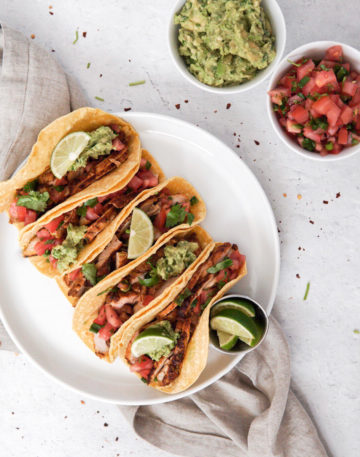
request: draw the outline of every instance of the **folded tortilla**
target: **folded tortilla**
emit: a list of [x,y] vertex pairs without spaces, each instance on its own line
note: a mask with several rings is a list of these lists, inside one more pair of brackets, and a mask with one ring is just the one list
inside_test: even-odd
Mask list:
[[[78,302],[73,317],[73,329],[87,346],[99,357],[109,362],[113,362],[114,358],[118,351],[118,335],[121,328],[111,337],[110,344],[109,353],[105,354],[96,352],[94,341],[94,334],[88,330],[98,314],[98,311],[105,301],[107,295],[106,291],[110,289],[116,285],[134,269],[149,258],[160,248],[168,242],[171,238],[175,238],[179,241],[185,238],[191,234],[195,235],[202,250],[200,254],[194,262],[167,288],[151,301],[150,304],[137,312],[133,316],[142,316],[154,308],[158,308],[160,304],[167,300],[168,294],[180,291],[188,281],[191,276],[196,269],[198,264],[202,263],[214,246],[214,243],[211,237],[204,229],[198,226],[184,230],[179,230],[169,233],[160,242],[155,245],[143,256],[130,263],[120,270],[115,271],[83,295]],[[113,349],[113,340],[116,346]]]
[[[187,347],[179,376],[171,383],[165,386],[160,386],[153,382],[148,385],[154,388],[168,394],[181,392],[190,387],[198,378],[206,365],[208,355],[209,337],[209,318],[211,306],[218,300],[243,277],[247,274],[246,262],[244,262],[237,277],[223,286],[211,300],[201,315],[200,319]],[[131,341],[135,333],[141,329],[148,323],[155,319],[158,314],[174,301],[179,293],[184,289],[191,278],[190,273],[187,277],[187,281],[183,281],[181,287],[172,288],[164,299],[160,301],[150,309],[132,316],[119,330],[114,336],[111,344],[110,353],[110,359],[113,360],[118,356],[129,366],[125,356],[128,345]],[[197,265],[197,269],[204,263],[211,254],[212,250],[223,243],[216,243],[212,247]],[[139,373],[135,373],[140,377]]]
[[[64,275],[78,268],[85,263],[91,263],[104,249],[111,240],[119,227],[131,214],[132,210],[150,197],[155,195],[165,188],[169,190],[171,194],[180,193],[185,194],[189,199],[195,196],[198,202],[191,207],[191,211],[194,216],[193,225],[199,224],[205,218],[206,212],[205,204],[199,194],[191,184],[184,179],[179,177],[175,177],[162,182],[156,187],[145,191],[127,207],[125,211],[120,214],[109,224],[108,228],[98,235],[99,240],[90,249],[90,245],[86,247],[81,252],[77,262],[68,270],[61,275],[57,275],[57,281],[60,288],[73,306],[75,306],[78,300],[72,297],[69,297],[67,293],[69,289],[64,280]],[[185,229],[190,227],[186,222],[172,228],[163,234],[156,242],[153,247],[161,244],[163,240],[167,238],[176,231]],[[45,270],[44,265],[48,266],[46,271],[49,271],[49,265],[44,258],[38,258],[37,262],[43,273]],[[123,268],[126,268],[134,262],[136,262],[140,259],[136,260],[126,264]],[[148,256],[147,252],[142,256]]]
[[[14,199],[17,189],[22,188],[26,183],[35,179],[49,168],[52,152],[61,139],[70,133],[78,131],[92,131],[101,126],[113,124],[119,125],[127,137],[128,159],[117,168],[58,205],[50,211],[67,207],[74,202],[88,199],[92,196],[104,191],[108,193],[117,186],[120,181],[135,173],[140,163],[141,151],[139,135],[130,124],[117,116],[94,108],[85,107],[74,111],[57,119],[40,131],[38,137],[24,166],[10,179],[0,183],[0,212],[9,210],[10,205]],[[15,223],[18,229],[30,230],[32,223],[24,227],[23,223]],[[34,224],[38,224],[39,218]]]
[[[137,172],[138,168],[137,168],[114,184],[110,190],[107,187],[103,190],[89,194],[85,198],[69,203],[69,199],[66,206],[62,205],[51,210],[30,226],[20,232],[19,237],[20,246],[24,250],[28,244],[38,231],[42,227],[57,217],[81,205],[86,201],[92,198],[106,195],[120,190],[126,186]],[[130,207],[148,191],[146,189],[138,194],[138,196],[122,209],[116,217],[109,223],[107,227],[100,232],[92,242],[86,245],[80,252],[78,256],[77,261],[68,271],[75,269],[87,261],[88,258],[92,257],[93,253],[99,253],[111,239],[118,222],[122,220],[124,215],[128,215],[128,208]],[[33,256],[28,258],[34,266],[42,273],[50,277],[58,277],[65,273],[60,272],[49,263],[45,257],[41,256]],[[151,171],[159,177],[159,183],[164,182],[165,176],[160,166],[147,150],[142,150],[142,157],[151,163]],[[66,285],[64,282],[64,286],[60,286],[62,290]]]

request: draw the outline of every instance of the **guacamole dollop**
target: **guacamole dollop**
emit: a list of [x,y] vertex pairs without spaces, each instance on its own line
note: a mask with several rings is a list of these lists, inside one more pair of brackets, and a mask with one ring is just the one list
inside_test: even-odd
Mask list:
[[164,256],[157,261],[156,266],[157,273],[163,280],[167,280],[171,277],[176,276],[180,274],[196,259],[196,255],[194,253],[199,247],[198,243],[194,242],[190,242],[185,240],[180,240],[177,245],[171,246],[166,246],[164,249]]
[[217,87],[237,85],[254,78],[259,71],[266,68],[272,61],[276,55],[275,46],[275,40],[270,22],[261,5],[261,0],[187,0],[180,12],[175,17],[175,23],[180,26],[178,35],[179,45],[179,53],[184,59],[191,73],[202,82],[208,85]]
[[151,352],[147,354],[150,358],[156,361],[160,360],[163,356],[167,357],[175,346],[176,342],[179,337],[179,333],[175,332],[172,327],[169,321],[161,321],[147,328],[148,329],[154,329],[158,330],[160,328],[162,332],[164,332],[168,337],[172,339],[172,343],[164,345]]
[[81,167],[85,167],[87,162],[90,157],[96,159],[97,159],[102,155],[106,155],[110,153],[112,149],[112,140],[117,136],[110,127],[102,126],[91,132],[87,132],[90,136],[89,142],[84,150],[75,161],[70,168],[71,171],[75,171]]
[[79,252],[83,246],[83,237],[87,229],[87,226],[73,226],[71,223],[67,228],[67,234],[66,238],[62,244],[53,248],[51,254],[57,261],[57,268],[59,271],[63,271],[76,261]]

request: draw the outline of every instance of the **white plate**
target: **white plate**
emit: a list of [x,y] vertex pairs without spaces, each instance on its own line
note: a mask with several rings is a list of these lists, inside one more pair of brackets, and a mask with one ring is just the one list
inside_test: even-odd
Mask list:
[[[174,395],[163,394],[144,385],[118,360],[112,365],[99,359],[88,349],[71,329],[72,309],[53,280],[41,275],[30,263],[21,256],[17,241],[17,230],[7,222],[7,215],[1,214],[0,219],[0,275],[1,279],[0,300],[1,317],[7,330],[21,350],[43,371],[64,385],[83,394],[100,400],[122,404],[148,404],[161,403],[186,396],[206,387],[224,375],[241,359],[242,355],[232,356],[210,349],[207,366],[195,384],[185,392]],[[212,135],[193,125],[170,117],[147,113],[128,113],[121,116],[133,123],[140,135],[143,146],[149,150],[159,162],[168,177],[176,175],[185,177],[197,188],[207,204],[207,217],[203,225],[216,240],[237,243],[241,252],[247,255],[248,274],[232,291],[254,297],[270,313],[275,296],[280,266],[279,245],[276,225],[270,205],[261,187],[252,173],[233,151]]]

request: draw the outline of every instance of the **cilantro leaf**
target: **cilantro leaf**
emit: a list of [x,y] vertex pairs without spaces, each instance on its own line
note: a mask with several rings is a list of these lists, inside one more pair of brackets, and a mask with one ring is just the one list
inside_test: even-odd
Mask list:
[[312,152],[315,150],[315,142],[312,140],[308,138],[304,138],[303,142],[302,143],[303,148]]
[[299,82],[298,85],[299,88],[303,88],[310,80],[310,77],[308,76],[303,77]]
[[38,180],[36,179],[32,181],[30,181],[24,185],[23,190],[23,191],[28,192],[29,192],[36,189],[38,182]]
[[89,331],[90,331],[94,333],[98,333],[101,328],[105,326],[98,324],[94,323],[90,326]]
[[49,199],[49,193],[45,192],[41,193],[41,192],[31,190],[28,195],[23,195],[19,197],[16,203],[17,206],[22,206],[35,211],[44,212],[47,206],[47,202]]
[[97,268],[95,264],[91,263],[86,263],[82,265],[82,272],[85,278],[94,286],[97,282]]
[[233,264],[233,261],[231,259],[227,258],[225,258],[225,259],[219,262],[214,266],[207,269],[207,271],[208,273],[213,274],[217,273],[220,271],[229,267]]
[[190,205],[192,206],[196,204],[197,202],[198,204],[198,200],[196,196],[193,196],[190,200]]
[[191,294],[191,291],[187,288],[185,288],[183,292],[180,294],[178,296],[175,300],[175,303],[180,306]]
[[187,214],[186,210],[178,203],[176,203],[176,204],[172,206],[166,217],[165,227],[169,228],[174,227],[178,225],[184,221]]
[[149,170],[150,169],[152,165],[150,161],[148,160],[147,159],[145,166],[146,170]]
[[192,213],[188,212],[190,213],[187,213],[187,221],[189,225],[192,225],[192,223],[195,217]]

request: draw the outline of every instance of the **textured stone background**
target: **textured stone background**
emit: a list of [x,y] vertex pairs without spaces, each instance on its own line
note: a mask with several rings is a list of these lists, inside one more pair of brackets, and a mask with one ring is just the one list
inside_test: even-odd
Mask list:
[[[353,330],[360,329],[359,254],[359,175],[360,155],[331,165],[309,161],[295,155],[279,142],[268,121],[265,108],[266,83],[243,95],[217,96],[200,91],[185,82],[170,61],[166,44],[166,30],[171,0],[135,0],[131,1],[61,0],[1,0],[0,5],[0,19],[28,36],[35,35],[34,40],[54,53],[67,72],[78,78],[93,104],[107,110],[120,111],[126,109],[163,113],[193,122],[214,133],[237,152],[259,179],[272,204],[280,232],[282,263],[280,282],[274,312],[288,338],[292,355],[293,387],[315,421],[332,457],[358,457],[360,444],[359,432],[360,338]],[[60,456],[165,456],[169,454],[156,450],[135,437],[114,406],[86,399],[55,384],[20,355],[1,328],[2,349],[9,349],[0,353],[0,439],[5,456]],[[287,22],[288,38],[286,52],[306,42],[323,39],[333,39],[359,47],[359,24],[358,0],[279,0]],[[129,87],[128,82],[146,79],[146,85]],[[311,284],[308,300],[302,301],[308,280]],[[79,40],[74,46],[75,30],[79,30]]]

